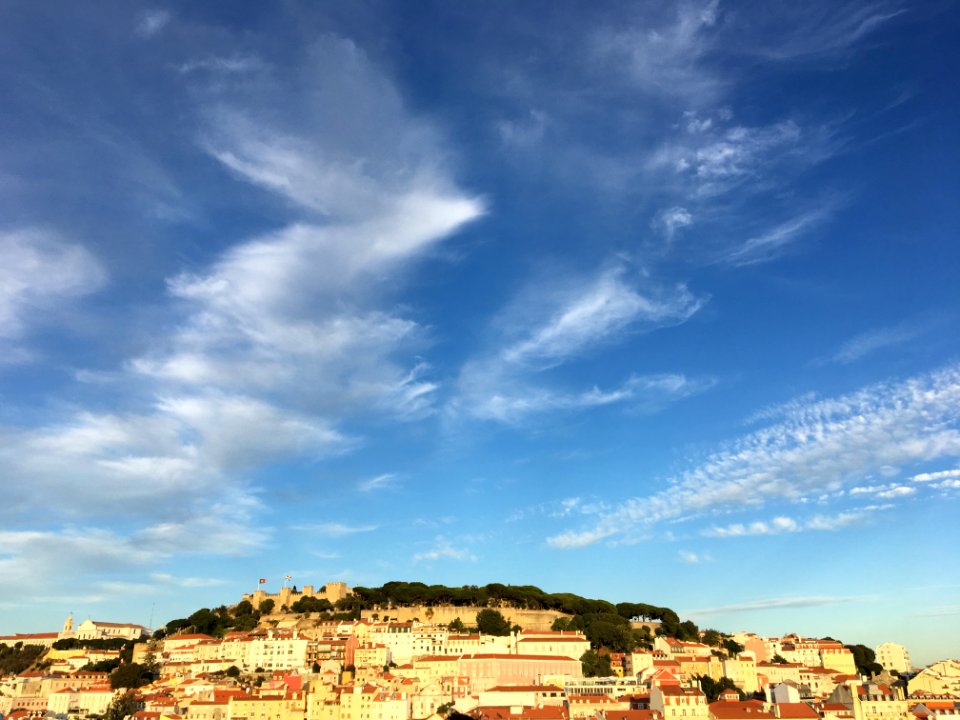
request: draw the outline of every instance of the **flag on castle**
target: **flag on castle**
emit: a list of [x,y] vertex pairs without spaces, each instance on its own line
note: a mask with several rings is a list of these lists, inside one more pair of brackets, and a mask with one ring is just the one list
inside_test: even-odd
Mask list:
[[290,575],[285,575],[285,581],[289,581],[292,580],[292,576]]
[[261,584],[261,585],[266,583],[266,578],[260,578],[259,580],[259,584]]

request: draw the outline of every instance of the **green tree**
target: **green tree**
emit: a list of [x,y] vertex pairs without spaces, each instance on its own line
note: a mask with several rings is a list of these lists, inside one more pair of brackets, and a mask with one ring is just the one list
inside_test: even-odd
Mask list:
[[81,669],[85,671],[101,672],[112,673],[120,664],[120,659],[106,659],[108,660],[103,660],[93,663],[88,663]]
[[260,613],[264,615],[272,613],[274,609],[275,603],[273,599],[268,598],[260,602],[258,609]]
[[648,626],[643,626],[639,629],[633,631],[633,639],[635,647],[639,647],[649,650],[653,648],[653,641],[654,639]]
[[116,668],[110,676],[110,682],[113,689],[125,688],[130,689],[138,688],[148,684],[154,680],[153,675],[146,666],[135,663],[125,663]]
[[141,704],[134,691],[130,690],[122,694],[118,695],[111,701],[104,714],[103,720],[123,720],[137,712],[140,708]]
[[235,617],[239,617],[247,615],[253,615],[254,609],[249,600],[243,600],[235,606],[233,610],[233,614]]
[[307,596],[299,599],[291,605],[291,609],[295,612],[301,613],[314,612],[326,612],[334,610],[334,606],[330,601],[325,598],[316,598]]
[[477,613],[476,618],[476,622],[480,633],[497,636],[505,636],[510,634],[511,627],[509,623],[499,611],[487,608]]
[[564,631],[571,630],[571,619],[564,617],[557,617],[553,622],[551,626],[551,630],[556,631]]
[[708,629],[703,632],[703,635],[701,641],[705,644],[711,647],[718,647],[720,644],[723,638],[719,631],[712,629]]
[[207,634],[214,634],[220,625],[221,621],[221,616],[217,613],[207,608],[203,608],[190,615],[187,619],[196,632]]
[[771,658],[771,662],[779,664],[788,664],[788,661],[782,655],[778,654],[773,654],[775,655]]
[[730,657],[735,657],[745,650],[744,646],[729,638],[727,638],[722,641],[722,646],[727,652]]
[[234,678],[238,678],[241,673],[240,669],[235,665],[228,668],[225,673],[229,677]]
[[448,629],[454,632],[460,633],[464,633],[466,630],[466,628],[460,617],[456,617],[453,621],[448,624]]
[[191,624],[189,620],[185,618],[175,619],[168,622],[165,627],[167,635],[172,635],[190,626]]
[[861,644],[844,645],[853,655],[857,670],[859,674],[869,676],[880,674],[883,670],[882,666],[876,662],[875,656],[875,652],[870,648]]
[[720,694],[726,690],[736,690],[741,700],[745,699],[745,695],[741,689],[729,678],[725,676],[720,678],[718,681],[708,676],[701,676],[699,679],[701,688],[706,696],[708,703],[716,702]]
[[588,650],[581,656],[580,660],[582,664],[582,672],[585,677],[608,677],[613,675],[613,673],[610,662],[609,654],[605,653],[601,654],[593,650]]
[[42,656],[44,649],[38,645],[27,645],[19,642],[11,647],[0,643],[0,675],[11,674],[18,674],[28,669]]

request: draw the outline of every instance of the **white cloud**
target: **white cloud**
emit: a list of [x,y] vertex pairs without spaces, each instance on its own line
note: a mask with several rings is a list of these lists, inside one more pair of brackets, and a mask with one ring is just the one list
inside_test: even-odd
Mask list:
[[900,485],[878,492],[876,496],[885,499],[890,499],[908,496],[916,493],[917,489],[914,487]]
[[806,233],[827,219],[831,213],[826,209],[818,209],[794,217],[725,251],[721,256],[721,260],[735,266],[744,266],[765,262],[776,256],[787,246],[796,242]]
[[877,329],[860,334],[844,342],[836,353],[831,357],[818,361],[818,365],[828,362],[840,364],[849,364],[875,352],[907,343],[915,339],[928,330],[930,326],[924,325],[904,325],[895,326]]
[[758,600],[718,607],[689,610],[684,614],[695,615],[714,615],[784,609],[791,609],[826,606],[838,604],[862,601],[869,598],[854,596],[801,596]]
[[142,13],[135,27],[135,33],[140,36],[146,38],[152,37],[160,33],[169,23],[172,17],[168,11],[160,9],[154,9]]
[[[151,347],[109,377],[125,410],[109,412],[67,409],[58,422],[0,431],[0,474],[5,480],[5,502],[0,515],[22,517],[42,511],[49,524],[112,522],[120,512],[140,529],[109,534],[64,529],[36,537],[36,546],[3,558],[11,577],[35,564],[52,568],[44,577],[56,577],[55,556],[43,549],[61,543],[77,546],[63,557],[77,557],[93,542],[100,567],[110,567],[113,550],[130,560],[115,567],[140,569],[181,553],[242,554],[264,546],[272,532],[257,521],[263,509],[250,471],[275,458],[310,460],[353,449],[360,441],[341,430],[346,420],[362,413],[395,418],[418,417],[431,412],[437,384],[421,356],[428,334],[417,321],[403,317],[394,295],[405,283],[407,269],[456,231],[484,213],[484,201],[456,187],[449,164],[450,155],[431,123],[409,112],[392,84],[354,44],[327,35],[314,43],[308,67],[268,83],[225,83],[198,73],[194,93],[206,122],[197,140],[229,177],[264,190],[266,199],[284,220],[254,238],[240,238],[206,266],[190,268],[168,280],[171,316],[155,330]],[[22,230],[0,234],[0,338],[22,336],[43,312],[95,290],[105,282],[103,269],[85,249],[43,232]],[[372,531],[376,527],[321,522],[311,531],[331,538]],[[142,17],[143,36],[158,34],[171,17],[163,12]],[[217,62],[210,69],[236,71],[246,68]]]
[[684,563],[691,564],[699,564],[712,561],[712,556],[707,553],[697,553],[686,550],[680,550],[678,554],[680,558]]
[[535,291],[524,294],[505,311],[499,323],[507,339],[485,357],[467,361],[461,370],[456,395],[447,408],[453,414],[514,424],[536,415],[553,411],[571,411],[624,403],[648,410],[703,390],[713,384],[707,380],[692,380],[680,374],[633,375],[618,386],[606,389],[595,386],[589,389],[569,390],[552,387],[542,379],[547,371],[581,356],[596,354],[602,346],[622,340],[624,336],[684,322],[699,310],[706,299],[697,298],[683,286],[644,293],[627,282],[623,268],[615,268],[584,280],[538,285]]
[[960,478],[960,468],[956,468],[942,471],[920,473],[911,477],[910,480],[914,482],[923,483],[952,478]]
[[692,214],[685,208],[676,206],[671,208],[661,211],[653,222],[654,227],[660,229],[669,242],[674,236],[679,229],[690,226],[694,221]]
[[[152,567],[189,554],[240,555],[262,543],[263,531],[254,524],[250,515],[222,505],[197,510],[186,505],[178,521],[153,525],[127,533],[95,527],[68,527],[58,530],[0,531],[0,573],[22,591],[18,596],[32,602],[48,590],[52,577],[60,588],[83,588],[82,603],[96,603],[116,598],[116,592],[155,593],[167,586],[202,587],[223,584],[212,578],[178,578],[162,573],[144,574]],[[59,602],[67,601],[71,596],[61,594]]]
[[501,120],[496,123],[495,127],[504,145],[525,148],[539,143],[542,139],[549,120],[547,114],[541,111],[533,109],[528,112],[526,116],[516,120]]
[[509,424],[517,424],[537,415],[554,411],[574,411],[625,403],[642,410],[656,410],[664,405],[701,392],[713,385],[711,380],[693,380],[678,374],[632,376],[619,386],[606,390],[595,387],[585,391],[568,392],[527,384],[502,376],[493,378],[484,376],[482,370],[468,366],[461,372],[460,387],[461,396],[457,400],[473,417],[484,420],[491,420]]
[[351,413],[375,412],[416,418],[431,412],[438,384],[425,377],[431,367],[417,356],[426,348],[427,332],[415,321],[398,316],[388,296],[402,284],[405,270],[450,235],[485,212],[483,201],[457,190],[444,166],[446,154],[430,124],[409,114],[397,92],[354,44],[327,36],[313,45],[312,72],[292,78],[282,97],[273,97],[273,87],[262,97],[228,97],[211,106],[202,145],[234,175],[287,201],[296,221],[230,248],[206,271],[182,274],[170,280],[170,291],[186,311],[185,321],[152,351],[132,362],[131,369],[167,384],[214,387],[233,393],[263,393],[283,409],[340,418]]
[[442,536],[436,536],[433,547],[426,551],[416,553],[413,557],[414,562],[434,561],[439,560],[476,561],[477,557],[470,550],[453,546],[448,539]]
[[764,535],[774,535],[807,531],[833,531],[861,523],[867,518],[871,510],[865,509],[860,509],[852,511],[845,511],[832,516],[824,515],[818,515],[801,521],[785,516],[779,516],[767,521],[756,521],[748,523],[735,523],[721,527],[715,526],[703,531],[703,535],[712,537],[725,538]]
[[50,321],[50,314],[65,303],[101,289],[106,280],[106,274],[100,263],[83,246],[68,242],[49,232],[33,228],[23,228],[10,231],[0,231],[0,257],[4,258],[0,266],[0,340],[18,338],[28,332],[31,321]]
[[[740,438],[728,448],[715,452],[699,465],[671,479],[665,489],[650,496],[628,499],[616,510],[601,518],[597,526],[606,531],[564,531],[555,537],[596,535],[594,542],[611,534],[610,528],[617,528],[617,533],[626,536],[663,521],[694,517],[714,508],[762,507],[771,502],[792,500],[837,491],[887,466],[900,466],[960,456],[960,366],[950,366],[942,370],[901,381],[873,385],[847,395],[813,402],[790,412],[783,421]],[[753,528],[759,535],[770,527],[762,524]],[[902,495],[904,491],[892,489],[891,497]]]
[[397,486],[398,480],[397,475],[393,473],[386,473],[362,480],[357,483],[357,489],[362,492],[371,492],[377,490],[389,489]]
[[209,587],[215,587],[225,585],[226,581],[218,578],[192,577],[179,577],[166,573],[151,573],[150,578],[153,581],[162,585],[190,588]]
[[294,529],[326,537],[337,538],[345,537],[356,534],[372,532],[378,529],[378,526],[369,524],[361,525],[349,525],[345,523],[337,522],[325,522],[315,524],[294,526]]
[[768,60],[781,61],[797,61],[823,58],[847,52],[865,38],[881,29],[907,11],[900,7],[900,2],[863,2],[829,3],[823,8],[811,8],[807,5],[771,4],[769,12],[759,12],[751,18],[755,33],[752,43],[740,43],[730,48],[736,52],[760,56]]
[[611,28],[597,35],[594,40],[593,52],[602,62],[626,69],[629,79],[635,87],[653,95],[682,98],[685,102],[700,102],[716,97],[722,83],[701,60],[713,44],[709,33],[718,21],[718,0],[677,5],[675,15],[660,19],[645,18],[641,27]]
[[588,546],[613,535],[615,531],[611,529],[605,529],[597,528],[593,530],[575,532],[577,531],[567,531],[547,538],[547,544],[552,547],[559,549],[574,549]]
[[227,57],[216,56],[192,60],[182,64],[177,68],[181,74],[188,74],[200,71],[228,74],[242,74],[262,69],[266,66],[259,58],[252,56],[235,55]]
[[561,301],[540,326],[532,329],[526,338],[506,348],[502,356],[507,362],[526,363],[556,363],[622,333],[635,324],[651,327],[683,323],[699,310],[703,301],[696,298],[682,285],[666,293],[643,295],[623,281],[623,270],[617,269],[603,273],[588,284],[577,288]]
[[[915,494],[917,489],[916,487],[902,485],[895,483],[890,484],[867,486],[858,486],[851,488],[847,493],[852,496],[863,495],[874,495],[879,498],[890,499],[909,496]],[[883,474],[882,468],[880,471]]]

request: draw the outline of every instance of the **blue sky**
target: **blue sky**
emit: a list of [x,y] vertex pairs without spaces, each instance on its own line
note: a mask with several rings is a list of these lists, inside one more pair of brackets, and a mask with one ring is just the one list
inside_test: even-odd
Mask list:
[[453,584],[511,582],[605,598],[669,605],[706,627],[835,636],[849,642],[903,641],[921,663],[955,653],[960,627],[960,375],[957,121],[960,13],[949,2],[729,2],[107,3],[15,2],[0,6],[0,472],[5,481],[0,538],[0,632],[54,630],[66,614],[155,624],[237,598],[260,578],[376,585],[396,578]]

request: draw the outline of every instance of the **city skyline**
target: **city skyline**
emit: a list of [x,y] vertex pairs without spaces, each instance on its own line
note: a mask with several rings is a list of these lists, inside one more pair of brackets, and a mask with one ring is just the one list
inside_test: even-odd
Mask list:
[[906,645],[918,665],[955,655],[960,619],[960,364],[956,49],[960,12],[948,3],[869,2],[761,3],[393,3],[372,1],[343,4],[105,2],[92,11],[69,2],[9,2],[0,7],[0,253],[0,477],[6,478],[0,537],[0,634],[58,629],[65,613],[155,625],[270,584],[410,580],[451,585],[499,582],[670,607],[706,629],[837,637],[849,643]]

